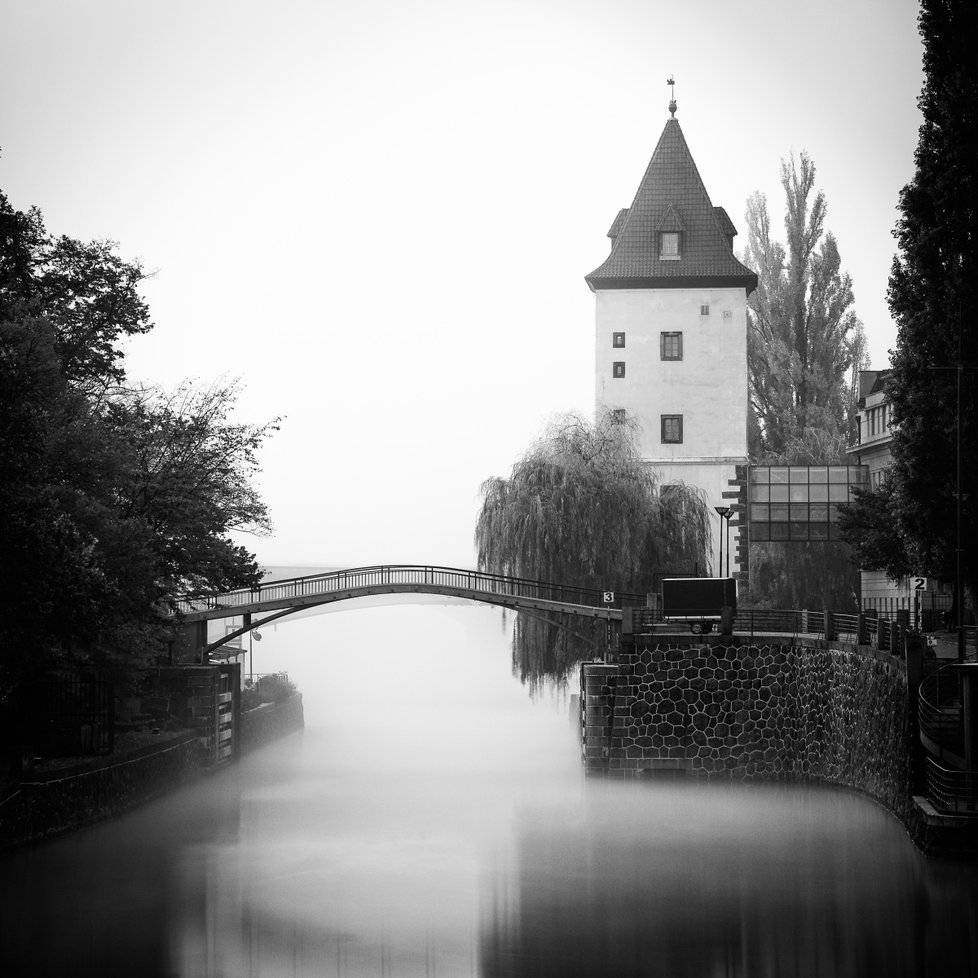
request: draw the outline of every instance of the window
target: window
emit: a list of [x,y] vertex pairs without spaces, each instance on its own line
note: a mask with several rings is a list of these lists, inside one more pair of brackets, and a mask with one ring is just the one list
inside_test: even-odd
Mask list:
[[669,260],[678,260],[680,257],[680,232],[676,231],[662,231],[660,234],[660,248],[659,255],[660,259]]
[[701,304],[700,309],[700,316],[710,316],[710,308],[709,304]]
[[613,332],[613,348],[624,348],[626,344],[625,341],[625,332]]
[[616,408],[611,410],[610,415],[611,424],[621,424],[625,423],[627,416],[625,409],[621,408]]
[[665,444],[675,444],[683,442],[683,415],[661,415],[661,441]]
[[660,359],[678,361],[683,359],[682,332],[662,332],[660,335]]
[[625,362],[621,361],[617,361],[613,363],[613,377],[617,379],[625,377]]

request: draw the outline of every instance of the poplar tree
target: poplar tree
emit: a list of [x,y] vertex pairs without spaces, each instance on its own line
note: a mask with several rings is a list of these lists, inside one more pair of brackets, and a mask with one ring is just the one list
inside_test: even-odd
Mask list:
[[797,164],[794,158],[781,163],[781,183],[786,197],[785,225],[786,245],[773,237],[766,197],[756,191],[747,202],[748,243],[742,260],[758,274],[758,286],[748,299],[748,359],[750,404],[760,438],[755,451],[790,454],[792,443],[810,436],[805,433],[818,430],[833,435],[847,432],[853,407],[852,372],[864,364],[865,340],[862,326],[855,312],[851,278],[843,269],[836,238],[824,228],[827,207],[824,192],[818,191],[812,200],[816,170],[811,158],[803,151]]
[[[827,205],[823,191],[815,191],[815,164],[804,151],[799,159],[781,160],[781,184],[785,194],[784,244],[773,235],[766,197],[758,192],[748,198],[746,217],[749,237],[742,260],[758,274],[758,286],[748,299],[749,448],[752,462],[764,464],[843,464],[855,405],[854,379],[857,370],[865,365],[865,335],[855,311],[851,277],[843,271],[837,240],[825,227]],[[851,607],[857,602],[858,580],[846,544],[790,542],[752,545],[750,556],[752,601],[771,607]]]

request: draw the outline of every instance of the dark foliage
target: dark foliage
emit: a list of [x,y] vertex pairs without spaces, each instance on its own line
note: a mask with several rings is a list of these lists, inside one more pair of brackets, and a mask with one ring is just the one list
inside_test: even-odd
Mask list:
[[[892,268],[888,298],[898,329],[888,390],[894,422],[892,489],[888,497],[889,523],[896,526],[915,572],[953,579],[956,542],[956,444],[960,425],[963,501],[963,577],[973,595],[978,584],[978,554],[972,544],[978,536],[975,501],[978,497],[978,321],[974,318],[978,294],[978,75],[974,67],[974,39],[978,34],[978,6],[970,0],[922,0],[919,24],[924,43],[925,84],[918,103],[924,118],[915,155],[916,174],[901,193],[896,234],[900,249]],[[889,568],[886,547],[876,552],[876,563]],[[957,410],[957,383],[961,384],[961,415]],[[873,539],[870,535],[860,544],[869,549]]]
[[111,242],[84,243],[65,237],[51,239],[38,210],[16,212],[0,192],[0,499],[0,588],[5,606],[0,622],[0,701],[28,674],[91,665],[121,673],[163,650],[170,627],[165,616],[175,597],[183,591],[211,591],[257,583],[259,573],[253,556],[229,538],[232,531],[267,531],[269,514],[252,486],[259,446],[276,425],[242,425],[229,419],[237,391],[234,382],[203,389],[186,384],[170,395],[149,387],[126,386],[121,340],[150,329],[148,311],[138,292],[142,269],[115,256]]

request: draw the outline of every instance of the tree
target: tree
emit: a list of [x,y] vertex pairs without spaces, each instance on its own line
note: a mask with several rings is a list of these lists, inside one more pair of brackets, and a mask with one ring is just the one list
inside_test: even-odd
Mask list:
[[[0,619],[0,657],[8,670],[21,650],[37,660],[58,649],[91,646],[98,632],[111,589],[96,558],[90,487],[101,480],[112,442],[92,419],[85,397],[69,389],[60,370],[53,328],[45,319],[29,319],[16,323],[0,322],[0,499],[0,589],[4,596],[4,614]],[[81,492],[83,479],[90,492]]]
[[[865,336],[854,310],[851,277],[843,271],[836,238],[824,228],[827,205],[821,190],[814,195],[815,165],[804,151],[798,160],[782,161],[781,182],[786,197],[785,228],[787,245],[773,238],[765,196],[756,192],[747,202],[748,241],[743,260],[758,273],[758,286],[748,299],[749,444],[752,462],[766,464],[843,464],[854,407],[854,373],[865,364]],[[751,546],[751,598],[757,604],[779,607],[816,606],[847,607],[853,605],[858,590],[855,571],[844,543],[790,543]]]
[[[972,544],[978,535],[975,501],[978,497],[978,427],[978,327],[974,316],[978,303],[978,75],[974,72],[973,40],[978,34],[978,7],[968,0],[922,0],[919,25],[924,44],[925,84],[918,102],[923,116],[915,157],[916,175],[900,194],[900,215],[895,232],[899,245],[890,276],[888,300],[898,330],[887,391],[894,423],[892,481],[887,515],[902,539],[915,572],[954,580],[957,545],[957,440],[960,434],[962,466],[962,579],[973,597],[978,587],[978,557]],[[877,559],[886,567],[884,550]],[[959,382],[961,390],[960,412],[957,399]]]
[[0,619],[0,702],[29,674],[88,664],[125,669],[158,652],[173,626],[166,613],[182,591],[210,592],[257,583],[260,575],[253,555],[230,539],[233,532],[268,530],[268,512],[252,484],[260,445],[278,425],[244,425],[230,418],[239,385],[228,382],[204,389],[186,384],[170,395],[152,387],[126,386],[121,339],[150,329],[148,311],[138,293],[142,269],[115,256],[111,243],[84,244],[66,237],[51,239],[39,211],[16,212],[0,192],[0,499],[0,588],[6,611]]
[[129,392],[110,401],[107,411],[112,423],[126,439],[129,462],[127,477],[118,487],[118,510],[122,520],[144,526],[148,531],[148,550],[153,556],[151,603],[172,603],[176,596],[186,593],[207,594],[258,583],[260,575],[253,556],[229,539],[232,532],[270,533],[269,513],[251,481],[258,470],[257,453],[266,438],[278,428],[278,419],[263,425],[244,424],[230,419],[240,389],[236,380],[202,388],[186,382],[171,394],[151,387]]
[[124,261],[114,253],[115,243],[108,241],[83,242],[64,236],[52,238],[46,230],[41,213],[36,207],[26,212],[15,211],[0,190],[0,321],[16,321],[43,316],[53,327],[56,350],[65,380],[76,386],[91,388],[124,381],[122,338],[147,332],[152,328],[148,308],[137,290],[145,275],[140,263]]
[[896,529],[894,514],[894,494],[896,486],[892,479],[887,479],[876,489],[854,489],[854,501],[849,505],[840,507],[839,528],[852,548],[855,561],[858,566],[866,570],[884,570],[892,580],[899,580],[915,573],[915,569],[907,550],[903,537]]
[[786,195],[785,227],[787,246],[772,238],[766,197],[756,191],[747,202],[748,241],[743,260],[758,273],[758,286],[748,299],[748,353],[750,406],[757,422],[760,441],[757,451],[784,453],[791,441],[805,436],[805,431],[847,432],[853,409],[852,372],[864,364],[865,338],[860,321],[856,317],[850,276],[842,271],[836,238],[824,229],[826,202],[821,190],[810,203],[815,177],[815,165],[803,151],[799,163],[782,161],[781,183]]
[[[652,469],[643,461],[636,447],[634,422],[608,413],[592,423],[574,414],[558,417],[513,467],[510,478],[492,477],[482,485],[483,501],[475,532],[480,570],[562,584],[645,594],[654,588],[656,572],[692,572],[696,563],[703,568],[710,543],[710,512],[697,491],[681,485],[662,493]],[[546,677],[562,679],[578,659],[594,649],[582,624],[561,628],[552,617],[533,617],[519,614],[514,633],[514,667],[524,680]]]

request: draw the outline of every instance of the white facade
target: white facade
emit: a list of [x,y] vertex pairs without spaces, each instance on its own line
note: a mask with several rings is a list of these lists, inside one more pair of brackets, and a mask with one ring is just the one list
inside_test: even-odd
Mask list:
[[[728,504],[736,467],[747,463],[747,388],[746,295],[743,287],[596,290],[595,378],[596,412],[623,409],[640,423],[640,453],[655,467],[662,486],[681,482],[701,490],[709,507]],[[714,548],[711,573],[726,573],[727,557],[719,567],[719,520],[713,522]],[[730,523],[730,573],[740,570],[736,560],[739,525]],[[681,441],[667,441],[676,434],[675,418],[681,418]],[[670,430],[664,431],[664,419],[669,419]]]

